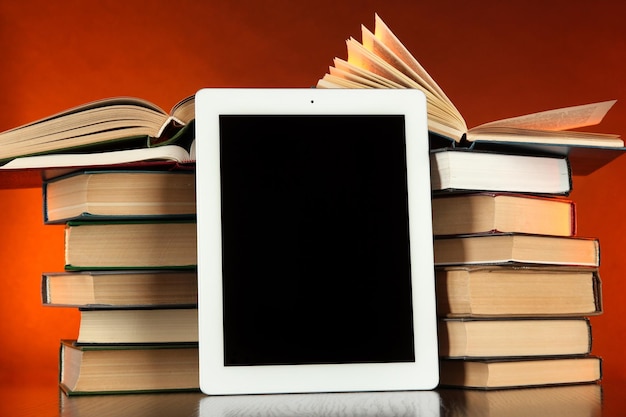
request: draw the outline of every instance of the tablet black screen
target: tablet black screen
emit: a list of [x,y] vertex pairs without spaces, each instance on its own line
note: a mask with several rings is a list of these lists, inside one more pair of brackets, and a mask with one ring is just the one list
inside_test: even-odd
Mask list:
[[230,115],[220,117],[224,332],[225,366],[303,364],[406,362],[415,361],[411,292],[404,116],[270,116]]

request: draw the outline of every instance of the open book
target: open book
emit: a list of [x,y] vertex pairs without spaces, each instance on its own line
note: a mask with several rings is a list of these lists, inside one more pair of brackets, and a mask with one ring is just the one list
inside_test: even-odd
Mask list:
[[[195,162],[195,138],[189,143],[189,139],[180,139],[175,143],[151,147],[82,153],[54,153],[20,157],[11,160],[5,164],[0,166],[0,172],[21,169],[77,168],[84,167],[92,167],[127,164],[158,162],[177,164],[190,164]],[[193,129],[192,123],[188,129]]]
[[195,117],[194,96],[190,96],[177,103],[169,113],[144,99],[129,97],[119,97],[100,100],[78,106],[28,124],[0,133],[0,163],[19,157],[64,152],[80,153],[129,149],[146,148],[176,143],[181,136],[192,136],[184,133],[193,127],[186,128]]
[[492,142],[550,144],[621,148],[625,145],[618,135],[580,132],[569,130],[577,128],[598,124],[615,102],[614,100],[541,112],[487,123],[469,129],[461,114],[439,86],[388,27],[378,15],[375,16],[375,33],[362,26],[362,43],[352,38],[347,40],[348,60],[335,58],[328,72],[317,82],[317,88],[417,88],[425,93],[428,105],[428,125],[431,132],[459,143],[464,141],[473,142],[479,141]]

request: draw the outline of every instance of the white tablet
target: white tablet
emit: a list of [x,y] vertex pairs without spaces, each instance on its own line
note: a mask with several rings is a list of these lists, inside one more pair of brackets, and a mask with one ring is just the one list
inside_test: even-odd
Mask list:
[[438,382],[438,369],[426,104],[424,95],[416,90],[230,89],[203,89],[196,94],[196,123],[200,389],[209,395],[323,392],[418,390],[434,388]]

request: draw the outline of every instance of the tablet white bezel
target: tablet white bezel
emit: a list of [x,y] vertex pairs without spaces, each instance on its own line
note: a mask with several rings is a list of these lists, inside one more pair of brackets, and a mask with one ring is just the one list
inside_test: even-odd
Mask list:
[[[277,89],[218,89],[201,89],[196,95],[196,124],[198,257],[200,388],[209,395],[410,390],[432,389],[438,384],[438,367],[431,215],[429,158],[425,96],[418,90]],[[228,115],[253,115],[405,115],[410,246],[415,362],[354,364],[233,366],[224,366],[222,291],[220,148],[219,116]]]

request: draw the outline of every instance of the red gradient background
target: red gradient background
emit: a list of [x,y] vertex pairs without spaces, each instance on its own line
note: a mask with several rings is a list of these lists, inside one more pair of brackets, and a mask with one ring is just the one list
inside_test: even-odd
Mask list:
[[[319,0],[315,2],[234,0],[228,2],[187,0],[169,1],[62,1],[25,0],[0,2],[0,130],[11,128],[78,104],[109,96],[128,95],[146,98],[168,109],[178,100],[203,87],[311,87],[324,74],[335,56],[346,58],[345,38],[360,37],[360,24],[373,28],[374,13],[378,12],[458,106],[470,126],[492,120],[546,109],[617,98],[618,102],[596,131],[626,134],[626,2],[569,0],[460,2],[452,0],[422,1]],[[76,337],[79,317],[75,310],[40,306],[40,272],[63,269],[63,226],[43,226],[40,188],[0,190],[0,272],[0,374],[4,383],[22,383],[26,381],[56,381],[59,339]],[[572,198],[577,202],[579,236],[600,237],[605,314],[592,320],[594,335],[593,352],[605,358],[604,382],[626,381],[626,361],[622,352],[626,335],[626,286],[623,249],[626,232],[626,156],[589,176],[575,177]]]

